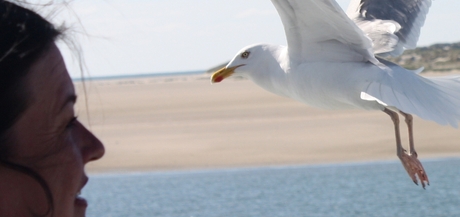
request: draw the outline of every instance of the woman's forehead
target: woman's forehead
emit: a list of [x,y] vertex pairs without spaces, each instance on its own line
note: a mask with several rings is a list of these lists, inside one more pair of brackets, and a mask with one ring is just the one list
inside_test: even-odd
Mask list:
[[70,101],[75,101],[75,91],[72,82],[65,66],[65,64],[59,49],[53,44],[44,54],[41,58],[40,58],[31,66],[29,74],[27,76],[27,88],[30,88],[32,94],[34,99],[33,100],[40,103],[44,103],[51,109],[60,109],[64,105]]

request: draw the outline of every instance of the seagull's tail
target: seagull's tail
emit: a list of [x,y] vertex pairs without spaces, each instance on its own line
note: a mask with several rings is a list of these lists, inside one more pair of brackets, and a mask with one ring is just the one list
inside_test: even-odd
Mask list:
[[423,77],[411,71],[405,69],[395,64],[388,64],[389,70],[385,74],[382,80],[372,82],[363,92],[374,97],[388,106],[394,107],[406,113],[414,114],[424,119],[434,121],[442,125],[450,125],[457,128],[460,120],[460,76],[430,77]]

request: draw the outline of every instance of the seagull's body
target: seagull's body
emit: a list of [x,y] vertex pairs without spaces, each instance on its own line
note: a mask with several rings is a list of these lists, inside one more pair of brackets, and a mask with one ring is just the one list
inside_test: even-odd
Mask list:
[[[390,115],[394,123],[397,146],[397,154],[413,181],[417,183],[416,174],[424,187],[428,179],[415,151],[412,133],[412,114],[444,125],[449,124],[457,128],[460,117],[460,78],[426,78],[417,74],[422,70],[411,71],[376,56],[400,55],[406,49],[415,48],[426,15],[431,4],[431,0],[352,0],[347,15],[334,0],[272,0],[283,22],[285,30],[288,46],[261,44],[253,45],[243,48],[230,62],[226,67],[216,72],[212,78],[212,82],[219,82],[229,76],[236,74],[247,77],[266,90],[281,96],[289,97],[315,107],[331,109],[351,109],[380,110]],[[399,123],[398,112],[404,117],[409,129],[409,153],[402,148],[399,132]]]
[[[271,54],[281,54],[286,53],[286,47],[281,46],[261,44],[246,48],[243,50],[251,50],[251,55],[260,59],[254,62],[263,64],[262,70],[258,70],[244,75],[264,89],[275,94],[295,99],[302,102],[315,107],[327,109],[348,109],[359,108],[369,110],[374,110],[384,107],[375,101],[367,101],[360,98],[362,90],[367,85],[369,80],[378,80],[383,74],[381,69],[375,65],[363,62],[323,62],[319,61],[304,63],[296,65],[285,63],[283,58],[276,59],[276,56],[271,56]],[[267,77],[267,71],[271,73]],[[273,52],[264,52],[270,50]],[[267,57],[263,58],[265,54]],[[277,57],[284,57],[282,55]]]

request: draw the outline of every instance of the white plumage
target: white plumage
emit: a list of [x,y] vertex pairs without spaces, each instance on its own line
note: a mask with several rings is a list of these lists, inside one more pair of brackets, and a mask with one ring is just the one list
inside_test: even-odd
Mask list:
[[[316,107],[332,109],[342,109],[357,108],[371,110],[381,110],[390,115],[395,125],[398,155],[412,179],[417,183],[416,174],[424,185],[428,180],[424,170],[417,158],[412,139],[412,118],[410,114],[445,125],[457,126],[460,119],[460,77],[426,78],[417,74],[422,70],[410,71],[376,56],[399,55],[406,49],[415,48],[423,24],[432,0],[352,0],[346,14],[334,0],[272,0],[282,20],[287,40],[287,46],[260,44],[248,46],[239,51],[226,67],[216,72],[212,77],[212,83],[219,82],[234,74],[247,77],[266,90],[279,95],[289,97]],[[410,148],[408,154],[402,147],[399,137],[398,112],[404,116],[408,125],[410,134]]]

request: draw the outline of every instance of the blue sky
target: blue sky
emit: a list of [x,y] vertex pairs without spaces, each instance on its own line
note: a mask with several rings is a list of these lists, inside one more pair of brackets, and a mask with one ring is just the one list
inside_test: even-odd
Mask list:
[[[77,36],[74,40],[80,44],[90,76],[102,76],[198,70],[207,69],[231,59],[236,52],[246,45],[262,42],[276,44],[286,44],[282,25],[275,9],[269,0],[234,0],[228,1],[190,0],[79,0],[73,2],[68,9],[64,9],[54,19],[57,23],[63,20],[75,30],[84,33]],[[460,41],[460,29],[458,23],[460,16],[458,12],[460,1],[434,0],[421,34],[418,45],[429,45],[436,43]],[[72,77],[78,77],[80,73],[68,49],[64,46],[60,45]],[[336,1],[346,10],[349,0]]]

